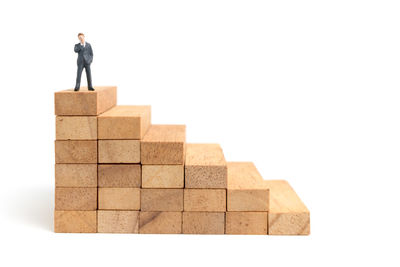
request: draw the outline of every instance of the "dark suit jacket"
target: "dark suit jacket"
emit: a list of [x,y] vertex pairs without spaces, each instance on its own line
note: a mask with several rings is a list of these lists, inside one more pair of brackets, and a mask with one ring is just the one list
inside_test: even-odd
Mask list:
[[93,60],[93,52],[92,48],[90,44],[86,42],[85,47],[82,46],[81,43],[76,44],[74,48],[74,51],[79,54],[78,55],[77,63],[78,65],[83,64],[81,65],[87,64],[91,64]]

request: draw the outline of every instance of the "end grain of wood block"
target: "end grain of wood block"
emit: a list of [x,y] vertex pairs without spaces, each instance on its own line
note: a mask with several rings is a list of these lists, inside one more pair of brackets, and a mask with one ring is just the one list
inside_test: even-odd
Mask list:
[[56,116],[56,140],[97,140],[97,116]]
[[140,210],[140,188],[98,188],[98,209],[101,210]]
[[183,211],[183,189],[141,189],[141,211]]
[[183,212],[183,234],[224,234],[225,230],[225,212]]
[[140,163],[140,140],[98,140],[99,163]]
[[59,233],[97,233],[97,211],[57,211],[57,209],[54,213],[54,232]]
[[226,189],[184,189],[184,211],[200,211],[219,212],[217,211],[226,212]]
[[141,185],[141,164],[98,164],[98,187],[117,188],[139,188]]
[[182,234],[182,212],[146,212],[140,211],[139,230],[139,234]]
[[55,186],[58,187],[97,187],[97,164],[55,164]]
[[97,210],[97,188],[55,188],[55,210],[75,210],[77,211],[82,210]]
[[108,211],[102,210],[98,210],[98,233],[138,233],[139,225],[139,211],[118,211],[112,210]]
[[217,144],[187,144],[186,147],[185,170],[185,188],[227,188],[227,165],[221,147]]
[[184,188],[184,165],[142,165],[142,188]]
[[114,86],[96,86],[94,91],[88,91],[86,87],[81,87],[80,91],[76,92],[72,89],[56,92],[54,96],[55,104],[55,115],[79,115],[83,116],[94,115],[98,115],[102,113],[116,105],[117,97],[117,88]]
[[70,140],[66,141],[56,140],[55,143],[55,159],[56,163],[97,163],[97,141],[90,140],[88,141],[79,140],[79,141],[74,140]]
[[186,125],[152,125],[147,132],[144,137],[141,143],[141,158],[142,164],[157,165],[180,165],[184,164],[184,160],[186,136]]
[[226,234],[252,235],[267,235],[268,231],[268,212],[226,212]]
[[98,139],[142,139],[144,135],[147,131],[150,126],[151,118],[151,106],[116,106],[98,116]]

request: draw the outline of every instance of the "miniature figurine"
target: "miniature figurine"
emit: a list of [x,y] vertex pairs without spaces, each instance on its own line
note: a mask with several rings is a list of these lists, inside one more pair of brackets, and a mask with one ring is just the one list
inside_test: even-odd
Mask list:
[[93,51],[91,46],[89,43],[85,42],[85,36],[82,32],[78,34],[78,40],[79,38],[80,42],[81,43],[75,44],[74,51],[79,54],[78,55],[77,64],[78,65],[76,83],[74,91],[79,91],[80,88],[81,76],[83,69],[84,68],[85,68],[88,86],[88,90],[90,91],[94,91],[95,90],[92,85],[92,81],[91,72],[90,66],[93,60]]

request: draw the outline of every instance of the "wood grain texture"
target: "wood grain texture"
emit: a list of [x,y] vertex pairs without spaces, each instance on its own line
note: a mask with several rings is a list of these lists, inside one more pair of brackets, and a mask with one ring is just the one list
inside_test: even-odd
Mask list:
[[55,143],[55,159],[56,163],[97,163],[97,141],[91,140],[87,141],[79,140],[80,141],[74,140],[70,140],[66,141],[56,140]]
[[200,211],[219,212],[217,211],[226,212],[226,189],[184,189],[184,211]]
[[139,230],[139,234],[182,234],[182,212],[146,212],[140,211]]
[[84,210],[97,210],[97,188],[55,188],[55,210],[77,210],[75,211]]
[[97,116],[56,116],[56,140],[97,140]]
[[141,145],[141,160],[142,164],[161,165],[176,164],[180,165],[184,164],[185,145],[186,137],[186,125],[151,125],[149,129],[143,138]]
[[270,189],[270,206],[268,231],[270,235],[308,235],[310,232],[310,212],[286,180],[269,180],[264,182]]
[[225,212],[183,212],[183,221],[182,230],[183,234],[224,234],[225,230]]
[[267,235],[268,231],[268,212],[226,212],[226,234],[254,235]]
[[55,210],[54,215],[54,232],[59,233],[97,233],[97,211],[59,211]]
[[185,171],[185,188],[227,188],[227,165],[221,147],[217,144],[186,144]]
[[99,163],[140,163],[140,140],[98,140]]
[[98,164],[98,187],[119,188],[137,188],[141,187],[141,164]]
[[141,211],[183,211],[183,189],[141,189]]
[[98,188],[98,209],[101,210],[140,210],[140,188]]
[[253,163],[249,162],[228,162],[228,178],[227,201],[227,211],[268,211],[269,207],[269,188],[264,182],[264,181]]
[[111,108],[116,105],[117,95],[117,88],[114,86],[95,86],[96,91],[88,91],[86,87],[81,87],[80,91],[76,92],[72,89],[60,91],[55,93],[54,97],[55,103],[55,115],[79,115],[83,116],[92,115],[98,115],[103,112]]
[[55,164],[55,183],[56,187],[97,187],[97,164]]
[[150,126],[151,118],[151,106],[116,106],[98,116],[98,139],[142,139],[144,135],[147,131]]
[[184,188],[184,165],[142,165],[142,184],[143,188]]
[[108,211],[104,210],[100,210],[96,213],[98,213],[98,233],[138,233],[139,225],[139,211],[118,211],[112,210]]

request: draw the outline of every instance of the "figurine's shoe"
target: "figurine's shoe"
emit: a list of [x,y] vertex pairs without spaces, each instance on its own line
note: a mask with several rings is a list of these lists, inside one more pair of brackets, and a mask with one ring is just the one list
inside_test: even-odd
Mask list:
[[74,91],[79,91],[80,88],[74,88]]
[[94,91],[96,90],[92,87],[93,88],[88,88],[89,91]]

